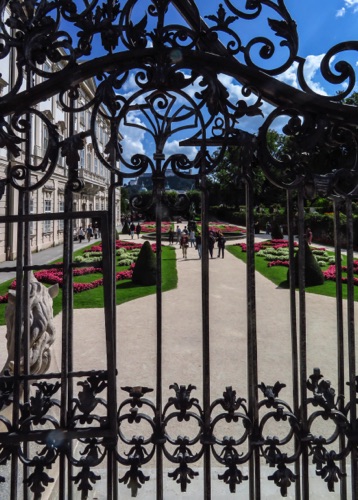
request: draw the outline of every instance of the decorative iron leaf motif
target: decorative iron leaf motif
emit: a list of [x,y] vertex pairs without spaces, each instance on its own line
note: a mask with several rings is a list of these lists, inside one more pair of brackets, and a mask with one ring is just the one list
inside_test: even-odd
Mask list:
[[54,479],[49,476],[44,470],[46,466],[39,464],[35,466],[34,471],[24,481],[30,488],[30,489],[34,494],[34,498],[41,498],[43,493],[46,489],[49,484],[54,482]]
[[228,468],[224,473],[218,476],[218,478],[228,484],[231,493],[236,493],[236,486],[242,483],[243,481],[248,479],[248,476],[244,476],[240,469],[238,468],[239,458],[239,454],[235,446],[235,438],[225,436],[223,440],[224,445],[221,455],[223,458],[225,464]]
[[316,474],[324,479],[327,484],[329,492],[334,492],[335,483],[338,483],[339,480],[346,476],[346,474],[342,472],[335,462],[336,453],[333,450],[325,453],[326,465],[319,470],[316,470]]
[[128,392],[130,397],[133,398],[132,402],[130,403],[132,407],[136,406],[140,408],[142,404],[141,398],[146,394],[153,391],[153,389],[151,388],[140,386],[135,386],[133,387],[127,386],[125,387],[121,387],[121,389],[127,392]]
[[168,387],[175,390],[176,397],[169,397],[169,403],[172,403],[174,406],[181,414],[178,418],[179,421],[186,420],[190,419],[188,415],[186,415],[187,411],[190,410],[193,405],[199,401],[195,398],[190,398],[191,391],[196,389],[196,386],[190,384],[187,388],[184,384],[179,386],[176,382]]
[[[91,414],[96,408],[98,404],[106,406],[106,401],[103,399],[95,396],[107,388],[106,372],[99,372],[89,376],[85,381],[78,382],[77,385],[82,387],[82,389],[78,394],[78,398],[72,399],[73,408],[70,412],[70,420],[74,426],[77,419],[82,424],[92,422],[95,416]],[[78,416],[77,412],[81,412]]]
[[172,478],[175,481],[180,484],[182,493],[187,491],[187,485],[191,483],[191,479],[200,474],[188,466],[188,461],[194,455],[188,446],[189,442],[189,438],[187,437],[178,436],[177,441],[180,445],[174,450],[173,456],[180,464],[172,473],[168,473],[168,477]]
[[89,466],[83,466],[76,476],[71,476],[71,480],[73,480],[75,484],[78,484],[78,490],[82,492],[82,498],[88,498],[89,491],[93,490],[91,483],[94,484],[102,478],[91,470]]
[[10,153],[15,157],[19,157],[21,150],[18,144],[22,144],[23,140],[14,134],[8,122],[3,118],[5,117],[0,116],[0,148],[7,148]]
[[281,41],[280,44],[282,46],[295,47],[295,52],[297,49],[297,26],[295,22],[291,19],[287,20],[280,20],[272,19],[268,18],[268,23],[277,36],[284,38],[284,41]]
[[30,431],[30,425],[35,425],[44,424],[46,420],[55,420],[49,414],[50,409],[55,406],[60,407],[60,402],[56,399],[52,399],[52,396],[58,391],[61,385],[58,381],[54,384],[46,382],[39,382],[32,385],[38,388],[34,396],[30,397],[29,401],[20,406],[21,413],[20,423],[23,431],[26,427]]
[[126,455],[128,456],[128,461],[130,465],[130,469],[126,472],[122,478],[119,478],[119,482],[126,484],[131,491],[132,497],[136,497],[138,491],[146,481],[150,480],[150,476],[145,476],[140,469],[145,457],[148,453],[143,445],[144,439],[142,436],[134,436],[130,442],[134,445]]
[[14,378],[11,375],[9,370],[4,370],[4,372],[0,378],[0,410],[7,406],[8,406],[12,403],[13,399]]
[[205,87],[204,90],[195,94],[196,97],[203,100],[206,104],[209,112],[212,115],[216,115],[221,112],[224,114],[227,113],[227,106],[226,102],[229,97],[229,93],[223,84],[219,80],[216,75],[212,75],[214,77],[209,79],[205,77],[201,80],[199,84],[201,87]]
[[277,381],[274,386],[266,386],[262,381],[261,383],[258,387],[263,393],[266,398],[268,399],[267,406],[269,407],[273,405],[274,405],[276,399],[277,399],[282,388],[286,387],[286,384],[281,383]]
[[276,485],[280,487],[281,496],[286,497],[287,495],[287,490],[295,480],[299,477],[293,473],[284,463],[280,463],[277,467],[277,469],[272,476],[268,476],[268,479],[274,481]]
[[238,16],[228,16],[226,15],[226,11],[223,7],[220,3],[218,8],[217,15],[209,15],[204,17],[207,18],[215,23],[219,29],[227,29],[234,21],[238,19]]
[[325,379],[321,380],[323,377],[320,372],[319,368],[315,368],[313,374],[309,378],[306,383],[309,390],[313,392],[313,398],[312,403],[316,406],[320,406],[326,410],[330,411],[337,408],[337,404],[341,397],[335,398],[335,389],[331,386],[331,382]]
[[146,47],[147,43],[146,35],[147,36],[146,30],[147,22],[147,15],[145,14],[143,18],[135,25],[130,21],[128,26],[127,33],[128,38],[132,44],[133,48],[142,48]]
[[245,405],[246,399],[242,398],[236,398],[236,391],[232,389],[232,386],[228,386],[223,393],[223,399],[220,400],[220,403],[223,409],[229,413],[233,419],[235,411],[242,407],[247,415],[247,410]]

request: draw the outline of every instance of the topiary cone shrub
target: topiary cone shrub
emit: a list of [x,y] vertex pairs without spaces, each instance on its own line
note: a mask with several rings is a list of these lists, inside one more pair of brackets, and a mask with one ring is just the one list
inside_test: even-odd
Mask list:
[[122,229],[122,234],[128,234],[126,235],[130,234],[129,225],[127,221],[126,221]]
[[144,286],[156,285],[156,256],[151,247],[149,241],[145,241],[141,249],[133,271],[132,280],[133,283]]
[[[305,257],[305,287],[316,286],[321,285],[325,282],[324,276],[320,267],[317,261],[312,253],[310,247],[306,241],[304,245]],[[301,250],[301,246],[295,256],[294,262],[295,270],[295,287],[299,287],[299,254]],[[289,270],[287,274],[287,278],[289,281]]]
[[277,222],[273,222],[271,231],[271,235],[272,239],[283,239],[283,234],[279,225]]

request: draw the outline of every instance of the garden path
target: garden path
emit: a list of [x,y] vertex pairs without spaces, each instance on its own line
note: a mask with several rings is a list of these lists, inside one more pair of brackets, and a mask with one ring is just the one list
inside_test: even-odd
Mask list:
[[[239,397],[247,398],[246,305],[246,266],[226,251],[224,259],[218,258],[210,259],[210,329],[211,351],[211,399],[220,398],[227,385],[232,385]],[[181,385],[194,384],[198,389],[191,394],[202,402],[201,315],[201,263],[194,248],[188,248],[188,259],[184,260],[177,244],[178,287],[163,295],[163,401],[174,394],[168,387],[175,382]],[[258,273],[256,277],[259,381],[271,386],[278,380],[288,386],[279,393],[281,398],[291,404],[291,390],[292,384],[289,303],[289,291],[278,287]],[[155,296],[149,296],[117,306],[117,354],[119,395],[124,398],[128,394],[119,387],[139,385],[156,388],[156,327]],[[336,389],[336,334],[335,301],[331,298],[307,293],[308,376],[317,365]],[[74,370],[105,369],[105,358],[104,315],[101,309],[74,310]],[[61,314],[55,317],[57,332],[52,370],[60,370],[61,362],[60,346]],[[277,498],[277,492],[274,487],[272,495],[267,492],[266,499]],[[322,496],[316,494],[315,498],[326,498],[326,491],[323,483]],[[143,498],[148,499],[148,490],[143,489]],[[0,335],[5,335],[5,327],[0,327]],[[197,497],[190,496],[195,500],[203,498],[199,492]],[[358,303],[355,303],[355,312],[358,318]],[[216,498],[227,498],[224,492],[222,497],[218,493]],[[0,358],[6,353],[1,348]],[[168,497],[181,498],[179,494]],[[155,391],[148,396],[155,397]],[[332,494],[332,499],[340,497]]]

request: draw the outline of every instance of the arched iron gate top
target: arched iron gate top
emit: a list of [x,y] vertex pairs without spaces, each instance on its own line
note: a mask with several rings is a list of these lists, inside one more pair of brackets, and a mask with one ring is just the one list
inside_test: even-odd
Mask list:
[[[105,155],[99,154],[99,158],[106,167],[121,177],[141,175],[148,167],[155,169],[150,158],[139,155],[126,159],[118,142],[121,129],[129,112],[145,112],[141,100],[145,99],[152,114],[155,106],[170,107],[172,114],[157,118],[166,123],[166,139],[160,129],[148,131],[156,142],[156,154],[163,152],[164,144],[173,134],[174,123],[187,131],[186,144],[200,144],[200,152],[192,159],[179,152],[171,158],[165,157],[178,174],[188,175],[188,171],[207,172],[218,164],[226,148],[234,144],[242,126],[243,117],[249,132],[255,133],[261,122],[258,146],[260,162],[273,182],[287,188],[296,188],[305,176],[309,154],[316,146],[336,148],[338,143],[348,149],[356,148],[356,112],[354,107],[341,104],[342,100],[351,93],[355,85],[355,68],[342,58],[347,51],[357,51],[357,41],[340,43],[329,50],[321,62],[321,75],[330,85],[340,85],[340,92],[329,96],[319,95],[311,88],[304,75],[306,62],[298,53],[298,30],[283,1],[246,2],[245,7],[229,1],[214,6],[213,12],[203,19],[195,3],[191,1],[149,1],[144,3],[132,0],[121,4],[117,2],[41,2],[30,9],[20,2],[4,2],[2,16],[2,57],[14,56],[17,74],[13,87],[0,100],[3,119],[9,114],[13,114],[11,125],[3,123],[3,142],[15,157],[20,152],[12,129],[21,115],[43,100],[59,92],[62,100],[71,95],[76,100],[75,87],[94,77],[97,88],[92,102],[85,105],[87,109],[93,106],[93,127],[98,113],[103,112],[111,123],[111,133]],[[292,160],[291,176],[279,179],[284,168],[270,153],[265,133],[279,121],[287,123],[282,128],[300,150],[301,170],[292,176],[297,159]],[[51,138],[47,167],[50,171],[58,154],[67,155],[52,126],[47,124]],[[275,78],[294,66],[302,90],[294,89]],[[235,100],[221,81],[222,75],[232,76],[242,88],[242,98]],[[190,113],[174,112],[174,101],[186,98]],[[129,169],[120,171],[112,165],[109,150]],[[208,152],[209,144],[222,145],[222,154],[214,158]],[[21,176],[18,164],[9,174],[7,181],[16,186],[14,178]],[[38,77],[35,85],[23,87],[29,72]],[[259,122],[264,102],[269,103],[273,109]],[[134,87],[130,101],[123,97],[130,80]],[[57,70],[49,72],[42,64],[47,60],[54,64]],[[258,34],[254,36],[242,24],[255,25]],[[94,129],[87,131],[98,153]],[[355,176],[355,161],[349,167],[350,175]],[[190,115],[197,124],[184,123]],[[72,110],[80,111],[82,106],[76,105]],[[73,178],[73,188],[79,183]],[[277,167],[282,171],[276,176]]]
[[[298,193],[299,240],[303,246],[303,199],[320,191],[335,199],[335,224],[339,226],[339,203],[345,200],[348,219],[352,219],[351,202],[357,195],[357,109],[341,102],[355,90],[356,69],[340,55],[358,48],[358,41],[340,43],[328,51],[321,64],[321,76],[331,85],[347,84],[343,93],[326,96],[316,94],[304,77],[306,61],[299,55],[297,26],[281,0],[251,0],[241,7],[229,0],[215,6],[211,14],[202,18],[194,0],[144,0],[75,2],[46,0],[38,2],[10,1],[1,3],[0,58],[12,64],[12,87],[0,97],[0,146],[8,149],[8,167],[0,187],[10,186],[19,193],[19,213],[3,221],[18,223],[17,307],[26,311],[28,277],[26,271],[32,270],[28,240],[28,224],[42,216],[30,216],[28,194],[44,187],[54,174],[60,156],[69,167],[65,194],[64,285],[61,373],[36,376],[20,372],[20,339],[16,346],[15,373],[1,375],[1,405],[13,405],[12,420],[1,416],[0,421],[6,429],[0,440],[0,465],[12,457],[11,490],[15,497],[18,491],[16,474],[18,461],[34,470],[25,474],[24,481],[38,499],[49,476],[44,471],[60,459],[60,499],[72,498],[73,492],[66,483],[80,483],[84,499],[97,479],[91,467],[100,465],[106,456],[108,480],[107,499],[117,497],[117,463],[130,468],[118,481],[130,484],[133,492],[148,480],[140,468],[157,455],[157,498],[163,498],[163,454],[177,467],[171,475],[184,491],[196,474],[190,466],[204,456],[205,499],[210,499],[210,455],[227,468],[221,478],[233,492],[246,477],[239,467],[249,462],[251,498],[260,498],[259,454],[276,469],[271,478],[284,494],[297,477],[289,467],[302,457],[302,474],[308,476],[308,446],[329,486],[345,475],[335,464],[351,453],[353,463],[356,459],[355,356],[350,352],[350,403],[343,407],[317,369],[311,376],[307,375],[304,282],[300,275],[300,370],[297,351],[293,355],[295,392],[292,407],[279,398],[281,382],[272,387],[258,382],[256,324],[252,166],[259,164],[272,183],[288,191],[288,220],[293,212],[292,193]],[[128,394],[117,412],[116,369],[113,190],[128,179],[150,171],[153,179],[153,199],[157,206],[157,228],[161,226],[161,211],[167,169],[182,177],[195,179],[202,193],[203,243],[202,273],[203,365],[203,405],[190,396],[194,386],[171,385],[176,395],[163,405],[161,373],[162,349],[161,231],[157,229],[157,374],[156,403],[146,398],[149,387],[124,387]],[[206,177],[213,172],[231,146],[240,147],[241,181],[246,185],[248,259],[247,264],[248,404],[230,386],[215,402],[210,400],[209,282],[207,243],[208,227]],[[96,212],[102,223],[103,248],[109,258],[103,261],[107,370],[83,372],[73,370],[72,349],[73,319],[71,310],[73,267],[72,220],[89,213],[73,211],[73,195],[83,188],[78,161],[86,140],[90,141],[97,157],[111,174],[109,211]],[[339,454],[329,454],[323,441],[310,435],[310,426],[316,417],[328,418],[338,426],[332,440],[341,439]],[[280,451],[281,442],[275,437],[263,439],[263,429],[269,419],[290,421],[289,440],[296,440],[296,449],[289,457]],[[193,418],[200,430],[194,441],[202,445],[198,453],[191,453],[192,442],[184,435],[170,441],[165,426],[176,417],[181,423]],[[49,136],[41,164],[31,163],[31,119],[39,120]],[[68,117],[68,133],[64,136],[39,103],[56,95],[63,114]],[[213,428],[220,421],[243,423],[243,434],[239,440],[225,436],[218,454]],[[267,133],[277,126],[291,142],[293,154],[277,157],[269,147]],[[124,136],[134,130],[148,135],[152,141],[150,152],[130,153]],[[125,437],[120,425],[143,418],[152,429],[151,438]],[[317,148],[336,153],[337,164],[316,175],[312,168]],[[32,431],[41,420],[51,422],[64,433],[48,442],[48,431]],[[294,271],[291,267],[292,344],[297,344]],[[278,79],[286,70],[295,66],[301,90],[290,87]],[[102,148],[99,144],[96,123],[101,118],[109,124],[108,142]],[[88,126],[80,132],[75,130],[75,118],[84,110],[92,115]],[[354,347],[353,295],[349,296],[349,343]],[[234,97],[224,83],[227,75],[240,86],[240,98]],[[243,22],[266,28],[256,36],[241,28]],[[308,482],[296,487],[297,498],[308,499]],[[30,443],[45,444],[36,458],[29,454]],[[127,455],[116,450],[118,435],[129,448]],[[82,457],[75,456],[71,444],[76,440],[82,444]],[[347,235],[350,265],[353,269],[352,232]],[[82,101],[81,84],[91,88],[91,99]],[[307,422],[307,404],[320,407]],[[36,398],[30,398],[29,384],[36,379]],[[358,472],[354,467],[352,491],[357,492]],[[249,441],[246,452],[240,455],[235,447]],[[102,405],[107,416],[93,414],[98,404]],[[57,420],[46,415],[47,407],[59,413]],[[172,154],[167,145],[177,139],[177,151]],[[293,228],[289,219],[289,241],[293,249]],[[169,442],[177,448],[171,454],[164,445]],[[21,313],[17,319],[17,331],[22,331]],[[268,412],[259,422],[259,412],[264,408]],[[46,215],[46,220],[55,220],[59,214]],[[107,401],[97,396],[107,390]],[[53,385],[41,379],[57,379]],[[259,402],[258,388],[265,397]],[[61,403],[53,396],[60,391]],[[74,379],[81,388],[76,394]]]

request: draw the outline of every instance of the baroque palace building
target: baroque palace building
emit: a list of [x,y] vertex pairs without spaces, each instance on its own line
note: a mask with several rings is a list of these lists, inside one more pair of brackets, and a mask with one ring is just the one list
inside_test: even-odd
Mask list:
[[[96,156],[90,137],[84,137],[84,148],[80,151],[79,176],[85,187],[78,193],[74,193],[74,211],[80,211],[106,210],[108,206],[108,188],[110,181],[110,174]],[[30,212],[35,214],[64,212],[64,192],[68,173],[65,158],[59,156],[57,165],[54,173],[48,181],[39,189],[31,193],[29,202]],[[30,223],[31,252],[37,252],[52,246],[61,245],[63,238],[64,221],[59,220],[53,221],[38,221]],[[35,115],[31,115],[33,120],[30,156],[32,165],[40,165],[48,144],[48,130],[44,123]],[[38,104],[37,109],[45,115],[57,128],[59,134],[64,137],[68,134],[68,124],[57,95]],[[5,226],[0,224],[0,261],[16,259],[17,229],[15,224]],[[14,84],[16,76],[15,64],[9,59],[1,61],[0,74],[0,95],[4,95]],[[0,201],[0,215],[16,215],[18,191],[7,183]],[[102,152],[107,142],[109,131],[105,118],[98,118],[96,125],[98,146]],[[91,115],[89,110],[76,114],[74,128],[75,135],[90,128]],[[83,105],[93,97],[96,87],[93,79],[82,84],[79,89],[80,95],[79,104]],[[0,147],[0,180],[6,178],[6,170],[14,159],[7,156],[6,150]],[[81,225],[84,229],[88,224],[97,225],[96,217],[91,219],[75,219],[74,224],[74,238]],[[117,188],[116,197],[115,218],[117,227],[120,221],[120,190]],[[56,71],[54,65],[46,62],[43,66],[44,71]],[[36,173],[32,173],[31,182],[36,182]],[[17,157],[16,164],[20,163],[23,158]],[[35,74],[34,79],[43,78]],[[24,158],[25,151],[21,151]]]

